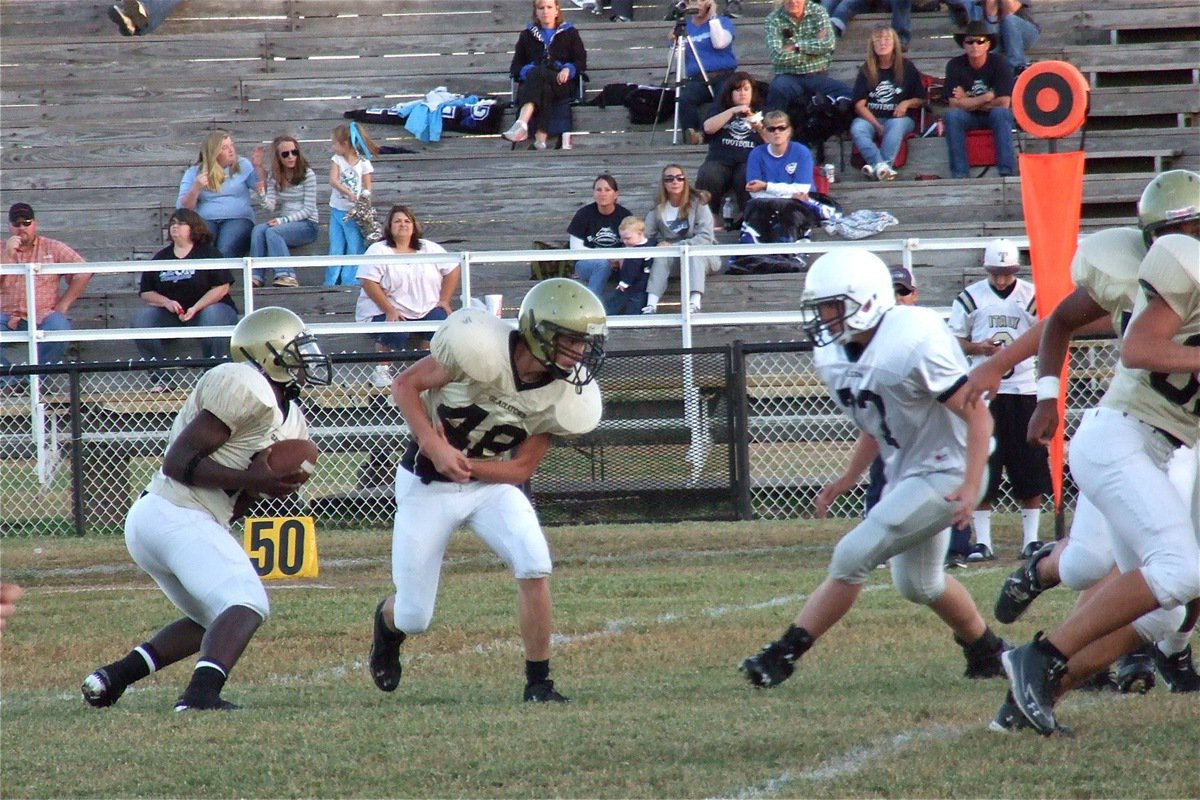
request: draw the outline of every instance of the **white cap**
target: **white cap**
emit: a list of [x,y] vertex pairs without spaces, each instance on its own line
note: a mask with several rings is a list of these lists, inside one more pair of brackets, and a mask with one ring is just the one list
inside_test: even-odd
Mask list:
[[1016,274],[1020,268],[1019,254],[1016,245],[1008,239],[1001,238],[993,241],[985,248],[983,258],[983,265],[988,272],[999,274]]

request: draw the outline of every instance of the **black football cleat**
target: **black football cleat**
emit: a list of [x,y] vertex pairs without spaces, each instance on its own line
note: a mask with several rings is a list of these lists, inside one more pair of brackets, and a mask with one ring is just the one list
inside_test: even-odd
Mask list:
[[571,703],[570,699],[564,696],[555,689],[553,680],[548,680],[527,683],[524,690],[523,697],[525,702],[542,703],[558,703],[562,704]]
[[1041,541],[1035,540],[1024,545],[1019,556],[1022,559],[1029,559],[1031,557],[1045,546]]
[[1010,681],[1013,698],[1019,710],[1038,732],[1048,736],[1056,729],[1053,708],[1061,680],[1067,669],[1066,660],[1046,653],[1036,646],[1043,636],[1039,632],[1032,643],[1002,653],[1001,660]]
[[1116,679],[1118,691],[1124,694],[1147,694],[1154,686],[1156,681],[1154,656],[1151,651],[1157,651],[1156,645],[1146,645],[1125,655],[1118,663],[1116,674]]
[[[1012,645],[1008,642],[1001,638],[984,636],[972,644],[968,645],[959,637],[955,635],[954,640],[962,649],[967,662],[964,674],[967,679],[986,679],[1005,676],[1004,669],[1001,660],[1002,653],[1012,649]],[[994,644],[989,646],[987,639],[993,638]]]
[[174,706],[174,712],[199,711],[228,711],[241,710],[242,707],[223,699],[219,696],[208,696],[190,695],[187,691],[177,700]]
[[[1002,733],[1015,732],[1023,730],[1035,730],[1034,726],[1026,718],[1017,705],[1010,690],[993,721],[989,723],[988,727],[990,731]],[[1055,732],[1063,736],[1071,737],[1071,730],[1067,727],[1056,723]]]
[[84,701],[92,707],[102,708],[114,705],[122,695],[126,687],[115,683],[104,668],[99,668],[85,678],[81,685],[81,693]]
[[1074,691],[1091,692],[1117,692],[1117,684],[1113,673],[1108,669],[1103,669],[1078,684],[1074,687]]
[[761,688],[772,688],[787,680],[794,673],[796,656],[794,651],[779,641],[775,641],[763,647],[759,653],[746,659],[741,663],[740,668],[752,685]]
[[1022,615],[1033,601],[1045,589],[1040,584],[1036,571],[1037,564],[1053,551],[1054,543],[1048,543],[1030,555],[1025,564],[1010,574],[1003,584],[995,605],[995,618],[1000,622],[1006,624],[1012,623]]
[[401,681],[402,671],[399,655],[400,647],[406,637],[403,632],[393,633],[385,624],[381,614],[386,598],[378,605],[374,616],[373,639],[369,654],[369,667],[373,681],[379,690],[386,692],[394,692]]
[[1152,647],[1154,660],[1160,674],[1172,693],[1187,693],[1200,691],[1200,677],[1197,673],[1193,661],[1191,644],[1183,650],[1173,655],[1164,655],[1156,645]]

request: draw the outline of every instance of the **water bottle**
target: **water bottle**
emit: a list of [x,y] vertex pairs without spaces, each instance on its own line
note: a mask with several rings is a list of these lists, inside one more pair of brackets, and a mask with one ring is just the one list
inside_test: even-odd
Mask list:
[[733,228],[734,219],[736,211],[734,201],[731,195],[726,195],[722,207],[722,216],[725,229],[729,230]]

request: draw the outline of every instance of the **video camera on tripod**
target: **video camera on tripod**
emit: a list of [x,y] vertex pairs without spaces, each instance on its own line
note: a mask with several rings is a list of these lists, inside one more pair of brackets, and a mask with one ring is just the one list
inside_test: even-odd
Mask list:
[[[672,46],[665,72],[659,91],[658,107],[655,114],[655,121],[660,118],[668,87],[672,87],[675,98],[672,133],[672,144],[677,144],[681,133],[679,121],[679,98],[681,89],[687,81],[685,47],[690,51],[711,98],[716,99],[703,63],[693,41],[687,30],[686,16],[698,14],[702,3],[716,0],[674,0],[667,18],[675,22],[672,34]],[[674,69],[674,81],[670,79]],[[655,133],[652,129],[651,142]]]

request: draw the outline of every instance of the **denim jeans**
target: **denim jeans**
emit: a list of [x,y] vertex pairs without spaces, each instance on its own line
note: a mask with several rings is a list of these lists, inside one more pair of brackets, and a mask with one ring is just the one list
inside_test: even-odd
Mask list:
[[252,220],[244,218],[223,219],[217,220],[205,218],[206,223],[214,238],[214,246],[227,258],[243,258],[249,253],[251,234],[254,224]]
[[583,283],[599,298],[605,297],[607,286],[614,273],[608,259],[585,259],[575,262],[575,273],[579,280]]
[[[330,244],[329,255],[359,255],[365,252],[365,243],[361,232],[356,223],[347,218],[347,211],[330,207],[329,240]],[[352,285],[356,283],[357,267],[352,265],[327,266],[323,282],[324,286],[345,285]]]
[[[38,363],[43,364],[57,363],[64,360],[69,343],[64,341],[44,341],[37,344]],[[63,314],[56,311],[50,313],[38,326],[38,330],[53,331],[61,331],[70,330],[72,326],[68,318]],[[7,313],[0,313],[0,330],[9,331],[8,323],[11,315]],[[7,369],[12,363],[0,349],[0,367]],[[29,327],[28,320],[22,319],[14,330],[19,331],[27,331]],[[6,386],[17,383],[24,380],[8,377],[0,378]],[[25,349],[26,345],[22,343],[21,347]]]
[[991,129],[994,136],[998,171],[1001,176],[1014,176],[1017,170],[1012,138],[1013,116],[1009,109],[996,108],[988,111],[969,112],[959,109],[950,109],[944,117],[945,133],[949,154],[951,175],[955,178],[969,178],[969,167],[966,148],[966,131],[978,129]]
[[149,24],[144,28],[138,31],[139,36],[149,34],[163,23],[182,0],[141,0],[149,19]]
[[855,118],[850,124],[850,137],[867,164],[873,166],[881,162],[885,162],[892,166],[905,136],[915,130],[915,124],[911,118],[906,115],[901,117],[885,117],[880,120],[884,126],[884,132],[880,144],[876,146],[876,130],[868,121],[860,117]]
[[643,290],[639,291],[630,289],[619,291],[614,287],[604,298],[604,304],[606,313],[611,316],[640,314],[647,301],[647,293]]
[[[183,322],[174,314],[164,308],[156,306],[146,306],[136,311],[132,317],[131,326],[137,328],[168,327],[202,327],[235,325],[238,320],[238,312],[226,302],[216,302],[199,311],[189,322]],[[203,358],[221,358],[229,355],[229,337],[227,335],[199,339]],[[146,360],[154,359],[163,361],[167,356],[165,344],[161,339],[137,339],[136,344],[140,357]]]
[[1026,49],[1034,44],[1040,36],[1040,31],[1037,26],[1025,19],[1015,15],[1006,15],[999,22],[1000,48],[1011,66],[1015,69],[1024,67],[1028,65]]
[[[872,0],[822,0],[822,4],[829,13],[832,23],[839,34],[844,33],[851,19],[858,14],[870,11],[873,4]],[[907,45],[911,37],[911,24],[912,0],[887,0],[882,4],[889,7],[892,13],[891,26],[897,33],[903,45]]]
[[[405,333],[401,332],[388,332],[390,333],[373,334],[373,338],[380,344],[395,350],[408,349],[417,349],[416,343],[427,341],[433,336],[432,332]],[[406,321],[430,321],[445,320],[448,316],[444,308],[436,306],[420,318]],[[386,322],[386,314],[377,314],[370,319],[374,322]]]
[[805,102],[814,95],[823,94],[835,97],[843,96],[850,99],[853,89],[844,83],[828,76],[825,72],[806,74],[796,74],[784,73],[776,75],[769,86],[765,109],[786,111],[793,101]]
[[680,130],[693,129],[701,133],[701,107],[714,102],[714,98],[720,97],[727,79],[734,73],[731,69],[717,72],[707,72],[713,94],[709,93],[708,86],[699,74],[688,79],[680,89],[678,100]]
[[[316,241],[318,234],[317,226],[308,219],[296,222],[288,222],[273,226],[264,223],[254,226],[251,234],[250,255],[254,257],[287,257],[291,255],[289,248],[302,246]],[[294,268],[280,267],[274,270],[275,277],[286,276],[296,277]],[[253,269],[254,276],[265,281],[267,269]]]

